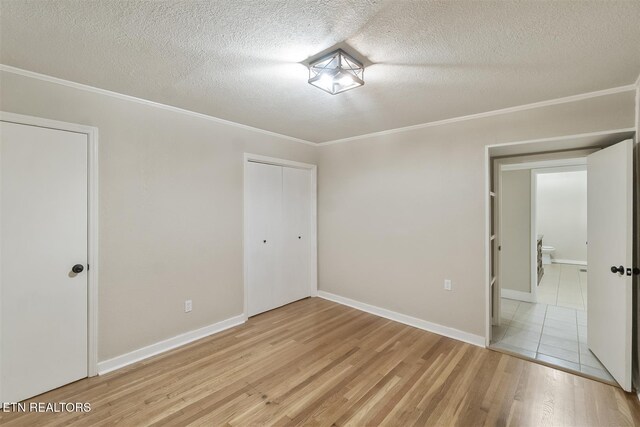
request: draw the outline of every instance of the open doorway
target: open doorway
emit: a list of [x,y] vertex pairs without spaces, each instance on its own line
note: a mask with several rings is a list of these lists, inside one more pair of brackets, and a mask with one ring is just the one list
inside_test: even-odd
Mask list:
[[534,272],[537,277],[537,302],[575,310],[586,319],[587,295],[587,177],[586,164],[583,165],[532,169],[531,174],[533,188],[532,195],[532,225],[535,237]]
[[[488,149],[489,194],[488,253],[489,329],[489,347],[608,382],[618,382],[624,389],[630,389],[632,327],[631,322],[631,268],[606,264],[631,263],[629,236],[633,235],[630,195],[633,187],[631,159],[631,140],[617,144],[613,140],[610,148],[578,147],[587,149],[539,154],[530,154],[525,151],[492,156]],[[620,236],[610,239],[606,237],[613,223],[621,224]],[[613,317],[617,317],[622,333],[612,323]],[[617,193],[614,199],[609,199],[610,193]],[[607,320],[600,315],[607,310]],[[616,185],[624,188],[619,192]]]
[[491,346],[607,381],[613,381],[611,375],[589,349],[587,343],[587,181],[586,156],[577,158],[501,164],[497,196],[499,201],[500,269],[499,276],[501,284],[500,325],[493,325]]

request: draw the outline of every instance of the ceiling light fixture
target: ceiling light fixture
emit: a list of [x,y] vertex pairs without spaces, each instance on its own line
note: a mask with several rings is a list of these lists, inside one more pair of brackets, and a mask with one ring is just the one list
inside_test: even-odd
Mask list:
[[309,78],[308,83],[317,87],[333,95],[343,92],[356,87],[362,86],[364,83],[363,77],[364,67],[361,63],[340,49],[338,49],[314,61],[309,64]]

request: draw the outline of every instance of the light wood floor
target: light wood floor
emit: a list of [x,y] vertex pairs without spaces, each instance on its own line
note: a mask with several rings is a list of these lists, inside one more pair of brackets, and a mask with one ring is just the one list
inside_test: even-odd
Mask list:
[[313,297],[252,318],[246,324],[103,376],[82,380],[32,399],[51,402],[90,402],[93,410],[87,414],[29,414],[7,413],[0,415],[2,425],[165,425],[357,425],[459,425],[463,426],[492,425],[534,426],[561,425],[587,426],[640,425],[640,407],[636,397],[617,388],[503,354],[446,338]]

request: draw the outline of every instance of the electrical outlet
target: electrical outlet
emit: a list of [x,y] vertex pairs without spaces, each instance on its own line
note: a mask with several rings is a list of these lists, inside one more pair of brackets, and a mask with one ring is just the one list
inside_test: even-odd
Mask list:
[[184,304],[184,309],[185,313],[193,311],[192,310],[192,300],[186,300]]
[[450,279],[445,279],[444,282],[444,289],[450,291],[452,290],[452,283]]

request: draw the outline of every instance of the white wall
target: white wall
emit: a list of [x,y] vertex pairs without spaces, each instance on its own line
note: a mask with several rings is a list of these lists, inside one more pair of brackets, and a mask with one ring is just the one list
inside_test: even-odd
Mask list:
[[[234,316],[242,312],[242,151],[319,164],[319,285],[322,290],[481,336],[485,334],[484,171],[485,146],[489,144],[629,127],[633,126],[634,93],[627,92],[552,106],[366,138],[342,144],[312,147],[248,130],[103,95],[1,72],[0,110],[95,126],[100,130],[100,327],[99,360],[104,360],[178,334]],[[183,300],[193,298],[194,312],[183,314]],[[453,279],[453,291],[443,291],[443,279]]]
[[499,194],[501,208],[500,213],[500,224],[499,239],[501,247],[500,256],[500,274],[501,288],[527,293],[531,293],[531,169],[502,171],[501,186]]
[[[626,92],[586,100],[496,116],[373,136],[349,142],[322,146],[319,153],[319,284],[321,290],[480,336],[485,335],[485,145],[630,127],[634,127],[634,92]],[[443,279],[452,279],[453,291],[443,290]]]
[[[5,72],[0,72],[0,109],[4,111],[93,126],[99,128],[99,237],[100,241],[99,302],[99,360],[103,361],[156,342],[241,314],[243,309],[243,151],[315,164],[317,148],[274,136],[219,122]],[[183,310],[185,299],[193,299],[193,312],[186,314]]]
[[587,258],[587,171],[573,171],[571,172],[542,173],[537,175],[536,218],[537,234],[543,234],[543,245],[554,246],[555,250],[553,259],[586,262]]

